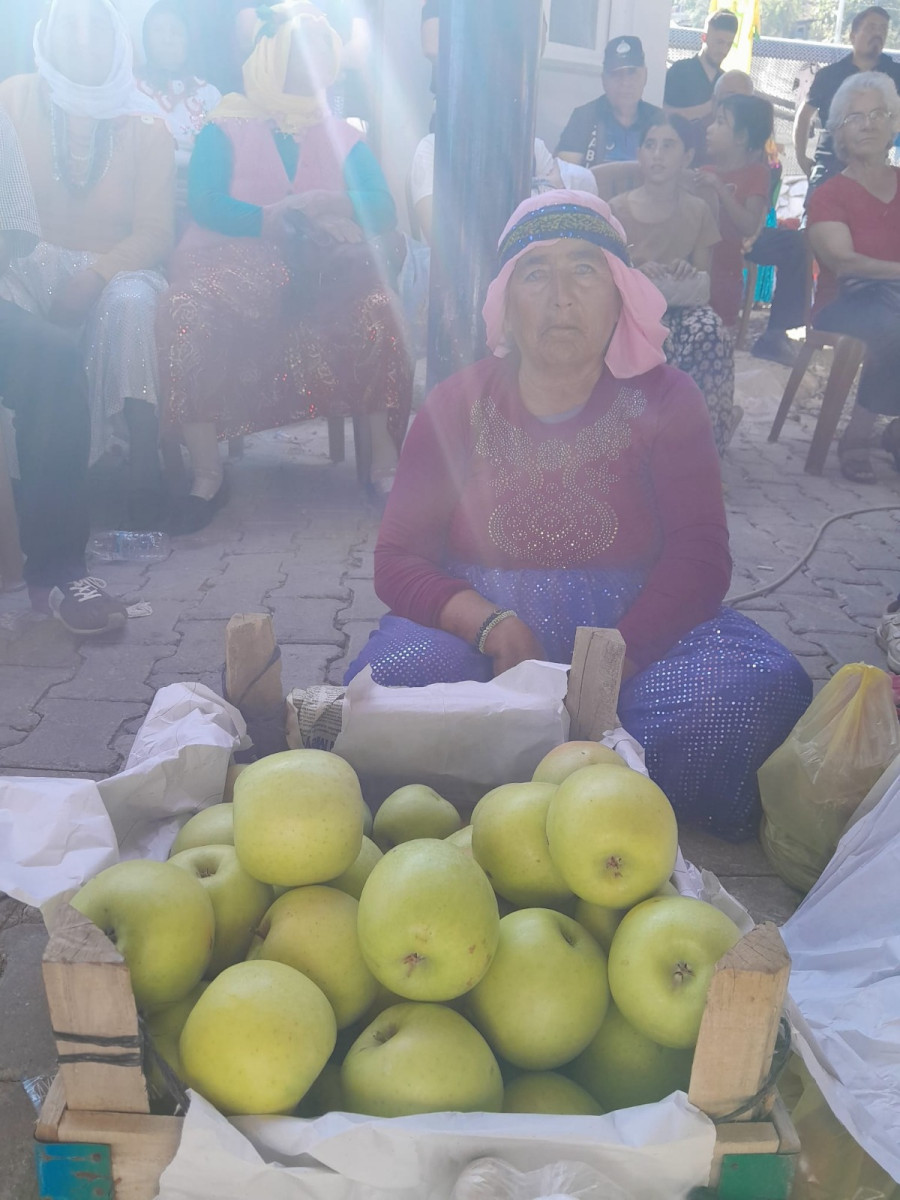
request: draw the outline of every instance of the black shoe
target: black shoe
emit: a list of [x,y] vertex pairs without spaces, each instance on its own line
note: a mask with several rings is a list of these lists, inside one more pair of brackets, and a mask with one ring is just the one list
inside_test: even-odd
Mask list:
[[127,525],[130,530],[138,531],[163,529],[168,521],[169,513],[169,498],[161,488],[136,488],[128,493],[127,502]]
[[51,612],[70,632],[78,636],[92,636],[106,633],[123,627],[127,619],[127,610],[125,604],[109,595],[105,590],[107,581],[93,577],[86,577],[81,579],[70,581],[51,590],[48,601]]
[[790,340],[784,332],[768,330],[757,339],[751,350],[751,355],[763,359],[775,362],[788,367],[794,367],[796,360],[797,352]]
[[198,532],[209,525],[217,512],[227,500],[227,491],[225,479],[212,499],[207,500],[192,494],[177,500],[173,507],[167,531],[173,536],[187,535]]

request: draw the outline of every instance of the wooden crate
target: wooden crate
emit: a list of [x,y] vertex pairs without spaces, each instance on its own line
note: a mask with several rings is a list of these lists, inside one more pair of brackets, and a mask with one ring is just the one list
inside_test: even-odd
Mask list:
[[[50,937],[44,956],[43,971],[60,1066],[35,1128],[39,1179],[56,1181],[41,1188],[42,1200],[74,1200],[80,1196],[113,1200],[154,1200],[160,1175],[178,1150],[182,1118],[151,1115],[146,1084],[136,1054],[139,1038],[137,1014],[124,961],[102,932],[65,903],[48,918]],[[789,972],[789,958],[776,927],[763,924],[744,937],[719,963],[711,985],[692,1070],[690,1099],[715,1119],[728,1115],[758,1093],[769,1073]],[[709,1194],[728,1200],[787,1200],[798,1144],[789,1119],[777,1097],[770,1094],[737,1119],[719,1124]],[[95,1176],[90,1190],[82,1190],[87,1173]],[[73,1183],[66,1191],[67,1167]]]

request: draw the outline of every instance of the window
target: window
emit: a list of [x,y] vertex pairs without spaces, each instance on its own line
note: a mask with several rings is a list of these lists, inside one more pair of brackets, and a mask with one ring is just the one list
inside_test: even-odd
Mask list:
[[599,0],[551,0],[549,26],[549,38],[550,42],[565,46],[591,51],[596,50],[599,18]]

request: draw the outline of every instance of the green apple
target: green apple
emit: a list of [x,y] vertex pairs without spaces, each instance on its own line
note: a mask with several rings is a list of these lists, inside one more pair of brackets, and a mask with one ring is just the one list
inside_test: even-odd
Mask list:
[[585,1089],[563,1075],[553,1072],[525,1072],[507,1084],[504,1091],[503,1111],[507,1113],[532,1113],[552,1115],[601,1115],[603,1111],[598,1103]]
[[[145,1015],[146,1026],[155,1050],[180,1080],[184,1078],[179,1049],[180,1036],[189,1014],[209,983],[203,981],[186,996],[180,1000],[148,1011]],[[151,1061],[147,1079],[160,1095],[166,1094],[166,1085],[158,1066]]]
[[545,755],[535,770],[532,781],[557,785],[561,783],[573,773],[584,766],[600,764],[619,766],[628,766],[614,750],[592,741],[568,741],[556,747]]
[[[614,933],[628,909],[609,908],[578,899],[575,905],[574,917],[598,942],[608,955]],[[668,880],[654,895],[678,896],[678,891]]]
[[219,803],[201,810],[193,816],[182,826],[171,847],[169,857],[189,849],[211,845],[234,845],[233,807],[231,803]]
[[661,1045],[684,1050],[696,1045],[708,988],[718,960],[742,937],[736,923],[709,904],[693,898],[679,897],[654,897],[638,905],[624,917],[614,936],[609,957],[609,979],[612,996],[625,1019],[644,1035]]
[[246,768],[250,764],[236,764],[232,762],[227,769],[223,794],[223,802],[228,803],[233,801],[234,784],[239,776]]
[[472,855],[472,843],[473,829],[471,823],[451,834],[445,839],[448,843],[456,846],[461,849],[470,856]]
[[383,985],[404,998],[426,1001],[448,1001],[470,990],[488,970],[499,939],[499,916],[495,894],[484,872],[463,850],[437,839],[419,839],[393,848],[377,863],[364,886],[359,903],[358,931],[361,950],[372,972]]
[[555,907],[571,898],[572,893],[551,859],[546,834],[547,814],[556,786],[548,784],[528,782],[503,785],[486,794],[478,803],[472,814],[472,855],[485,872],[498,894],[515,905],[525,907]]
[[433,789],[424,785],[412,784],[400,788],[387,797],[375,814],[372,838],[383,852],[400,844],[417,839],[428,838],[444,839],[461,828],[461,818],[453,805],[442,797]]
[[693,1050],[665,1048],[646,1037],[629,1024],[612,1003],[594,1040],[567,1068],[568,1073],[608,1111],[658,1102],[676,1090],[687,1091],[690,1081]]
[[512,1064],[528,1070],[547,1071],[570,1061],[590,1043],[603,1021],[609,1001],[606,958],[594,939],[574,920],[550,909],[532,908],[511,913],[501,920],[499,945],[488,972],[466,998],[465,1010],[497,1054]]
[[193,875],[168,863],[145,860],[127,860],[105,869],[83,886],[70,902],[71,906],[89,918],[113,942],[129,968],[132,987],[138,1007],[146,1009],[183,999],[199,982],[207,968],[212,953],[214,936],[214,908],[206,890]]
[[374,821],[373,815],[371,809],[367,803],[363,800],[362,804],[363,820],[363,832],[365,836],[371,839],[373,829]]
[[359,854],[353,864],[342,874],[329,882],[329,886],[340,890],[358,900],[360,896],[364,885],[375,865],[382,858],[382,852],[369,837],[364,836]]
[[359,854],[363,835],[363,804],[358,778],[350,765],[333,753],[316,750],[292,750],[271,755],[250,765],[236,780],[234,806],[234,842],[241,864],[253,877],[267,883],[294,887],[327,882],[350,868]]
[[333,1010],[321,989],[295,969],[278,962],[254,961],[230,966],[212,981],[189,1014],[180,1038],[180,1051],[186,1082],[225,1114],[280,1114],[292,1112],[329,1060],[337,1038]]
[[604,907],[627,908],[652,895],[672,875],[678,850],[676,816],[665,794],[650,780],[634,770],[606,765],[581,767],[560,784],[551,800],[547,818],[547,833],[551,858],[573,893],[579,898]]
[[212,903],[215,917],[215,935],[213,952],[206,974],[210,978],[245,957],[255,930],[274,898],[271,887],[254,879],[240,866],[234,846],[229,845],[211,845],[182,851],[169,859],[170,864],[186,870],[195,876],[206,889]]
[[404,1003],[388,1009],[378,1016],[350,1049],[341,1068],[342,1095],[348,1111],[380,1117],[392,1117],[431,1112],[498,1112],[503,1101],[503,1084],[498,1063],[484,1039],[468,1021],[455,1011],[441,1004]]
[[335,888],[314,885],[289,891],[274,902],[261,921],[248,954],[248,959],[277,961],[293,967],[312,980],[325,994],[334,1010],[338,1030],[350,1025],[367,1011],[375,999],[377,985],[361,954],[357,934],[358,903],[353,897]]

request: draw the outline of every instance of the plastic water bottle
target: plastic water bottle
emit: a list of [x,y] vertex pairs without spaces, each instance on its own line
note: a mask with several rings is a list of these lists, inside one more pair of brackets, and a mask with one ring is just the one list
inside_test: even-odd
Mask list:
[[91,538],[88,549],[90,554],[96,559],[104,563],[119,562],[154,562],[164,560],[170,553],[169,537],[166,533],[157,531],[103,531]]

